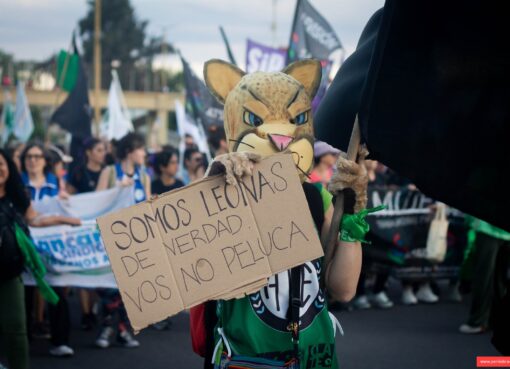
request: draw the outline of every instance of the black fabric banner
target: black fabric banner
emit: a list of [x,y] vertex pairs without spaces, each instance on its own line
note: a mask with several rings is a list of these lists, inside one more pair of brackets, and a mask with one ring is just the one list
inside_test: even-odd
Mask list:
[[445,278],[455,277],[458,273],[466,245],[466,239],[467,229],[464,225],[464,214],[455,209],[449,208],[448,213],[449,226],[448,231],[448,246],[445,260],[440,264],[430,263],[425,257],[425,251],[428,232],[432,218],[432,213],[430,207],[435,202],[417,190],[411,190],[405,187],[392,188],[384,186],[369,186],[368,207],[373,207],[383,204],[388,208],[366,217],[371,229],[367,238],[372,243],[364,247],[364,257],[367,262],[378,268],[383,264],[392,268],[395,276],[406,279]]

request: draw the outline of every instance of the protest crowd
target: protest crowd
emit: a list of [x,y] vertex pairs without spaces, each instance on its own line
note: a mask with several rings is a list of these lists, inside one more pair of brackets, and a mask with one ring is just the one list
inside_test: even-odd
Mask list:
[[[365,247],[362,271],[355,298],[348,304],[330,301],[330,308],[344,310],[377,308],[390,310],[396,302],[406,305],[437,303],[440,298],[459,303],[468,292],[473,293],[473,303],[465,324],[459,327],[460,332],[468,334],[482,332],[490,328],[491,301],[496,297],[489,286],[504,283],[502,272],[506,268],[498,258],[499,250],[501,259],[510,238],[509,234],[476,220],[471,219],[471,228],[459,221],[465,217],[452,210],[457,233],[448,235],[448,257],[454,259],[448,266],[418,258],[408,266],[404,259],[411,258],[412,251],[391,239],[399,231],[398,226],[392,228],[393,234],[378,233],[377,220],[372,223],[373,231],[369,233],[370,246]],[[134,186],[134,203],[184,186],[202,177],[208,165],[205,153],[199,151],[191,137],[187,137],[183,168],[179,168],[179,150],[170,146],[163,147],[157,152],[147,153],[144,137],[135,133],[129,133],[111,144],[91,137],[83,143],[82,157],[74,158],[68,154],[66,148],[34,141],[21,144],[14,142],[1,152],[0,166],[3,182],[2,211],[6,212],[6,204],[15,202],[9,194],[13,186],[30,196],[33,205],[49,197],[57,197],[64,200],[75,194],[99,191],[115,186]],[[55,305],[47,304],[36,287],[28,285],[24,287],[25,301],[14,301],[24,296],[18,287],[2,285],[2,301],[11,301],[8,305],[2,304],[2,319],[9,319],[12,315],[5,308],[26,312],[17,318],[19,326],[14,334],[26,334],[28,340],[25,344],[20,336],[17,341],[3,333],[11,353],[15,356],[11,364],[13,369],[28,351],[27,344],[34,340],[50,340],[49,353],[55,357],[72,356],[74,352],[70,316],[77,314],[81,317],[81,330],[97,330],[97,338],[94,344],[99,348],[108,348],[114,341],[127,348],[135,348],[142,344],[132,335],[126,312],[117,289],[109,288],[54,287],[60,301]],[[376,198],[384,199],[389,194],[400,193],[400,197],[422,196],[414,186],[382,164],[368,159],[365,163],[370,180],[369,191]],[[322,141],[315,141],[315,164],[309,180],[327,185],[333,174],[339,150]],[[419,217],[427,216],[424,225],[427,230],[436,206],[433,200],[414,199],[406,201],[407,218],[414,205]],[[390,277],[400,281],[402,288],[401,301],[391,301],[386,291]],[[402,227],[401,232],[415,232],[421,239],[409,235],[417,244],[425,245],[427,234],[423,229],[407,230]],[[81,311],[71,311],[67,301],[70,293],[79,297]],[[171,331],[171,318],[152,325],[154,329]],[[79,219],[57,219],[55,223],[81,224]],[[476,241],[467,246],[468,232],[476,231]],[[442,290],[437,282],[442,279],[449,281],[447,290]],[[6,214],[2,214],[2,225],[7,224]],[[224,139],[219,139],[218,151],[224,143]],[[490,261],[481,265],[480,259]]]
[[[186,104],[175,103],[176,128],[168,142],[155,143],[149,130],[132,124],[115,70],[113,74],[106,117],[100,125],[93,127],[86,77],[72,34],[73,53],[61,52],[57,87],[70,93],[65,102],[54,110],[45,129],[54,126],[61,135],[35,134],[22,79],[2,77],[4,91],[17,87],[16,113],[5,98],[2,108],[0,140],[0,322],[0,369],[29,369],[30,345],[43,342],[53,360],[73,357],[81,349],[72,341],[77,329],[94,333],[93,345],[107,357],[110,347],[136,349],[145,346],[126,308],[128,301],[119,288],[119,280],[99,230],[101,217],[146,202],[157,201],[162,195],[200,182],[209,176],[230,174],[224,160],[243,144],[255,150],[244,155],[248,167],[235,166],[240,157],[233,155],[231,172],[250,172],[260,159],[250,138],[265,122],[251,110],[268,112],[264,98],[242,85],[258,101],[244,104],[241,123],[246,131],[232,139],[234,108],[224,115],[222,103],[236,104],[242,97],[226,98],[233,89],[245,74],[233,63],[213,61],[208,66],[222,76],[215,80],[212,72],[201,81],[181,54]],[[335,316],[357,311],[389,310],[400,304],[407,310],[418,304],[430,306],[444,302],[470,305],[463,322],[456,332],[467,335],[494,331],[494,344],[501,353],[509,347],[495,334],[501,320],[509,317],[501,302],[508,297],[510,274],[510,232],[423,193],[415,182],[371,156],[364,145],[349,159],[345,142],[333,135],[339,127],[325,127],[324,120],[334,121],[348,110],[328,100],[327,91],[342,95],[343,87],[334,84],[351,71],[355,62],[377,38],[370,34],[382,15],[379,11],[367,24],[355,54],[343,64],[334,81],[329,78],[333,65],[328,58],[332,51],[344,48],[331,29],[330,47],[305,45],[303,35],[308,31],[296,14],[313,14],[320,27],[331,28],[307,0],[298,1],[289,50],[272,50],[282,58],[278,71],[291,62],[314,67],[319,78],[304,78],[287,106],[291,128],[311,126],[304,134],[312,146],[310,172],[303,171],[297,162],[300,177],[315,231],[323,242],[323,233],[339,194],[337,178],[351,160],[365,182],[366,201],[359,210],[360,197],[354,186],[340,189],[347,215],[366,217],[363,235],[343,240],[341,228],[334,242],[359,246],[361,265],[354,293],[336,294],[321,284],[329,282],[330,264],[324,266],[325,277],[321,277],[322,258],[288,269],[289,296],[283,321],[293,320],[281,330],[292,335],[292,344],[282,339],[285,354],[295,355],[294,362],[280,352],[268,352],[262,339],[237,343],[275,356],[290,368],[299,367],[300,306],[304,297],[295,290],[305,290],[305,268],[314,267],[317,315],[307,323],[323,335],[324,321],[333,325],[332,352],[337,328],[343,329]],[[224,333],[229,330],[221,324],[262,326],[264,307],[254,315],[255,304],[261,303],[260,279],[250,280],[252,290],[241,299],[235,294],[216,295],[204,302],[178,313],[190,315],[190,349],[204,358],[204,368],[228,368],[219,364],[232,356]],[[264,130],[267,145],[281,152],[296,138]],[[150,324],[149,328],[172,336],[172,316]],[[307,358],[310,368],[335,367],[336,354],[320,353],[329,360],[329,366],[319,366],[311,352]],[[71,88],[66,87],[66,70],[72,61],[76,75]],[[135,274],[147,259],[139,258],[135,268],[124,263],[127,273]],[[205,322],[208,332],[197,332],[196,312]],[[129,297],[138,309],[145,298],[138,289],[138,302]],[[266,52],[270,49],[249,40],[249,46]],[[218,85],[230,78],[239,78],[227,88]],[[348,120],[358,126],[358,109]],[[308,108],[288,108],[296,101]],[[256,337],[271,337],[263,328]],[[207,343],[197,350],[197,337]],[[313,128],[312,115],[322,126]],[[247,66],[248,73],[261,69],[254,66]],[[243,332],[237,326],[228,333]],[[311,343],[308,351],[319,350]],[[298,98],[304,90],[309,96]],[[277,321],[277,314],[267,319]],[[284,76],[292,75],[291,67]],[[301,284],[296,288],[295,277]]]

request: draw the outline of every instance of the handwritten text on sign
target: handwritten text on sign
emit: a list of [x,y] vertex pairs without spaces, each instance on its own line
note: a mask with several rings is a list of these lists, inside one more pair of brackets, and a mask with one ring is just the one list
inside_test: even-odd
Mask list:
[[262,284],[273,274],[322,256],[322,250],[291,155],[279,154],[263,160],[255,168],[253,176],[244,178],[236,186],[227,185],[223,177],[208,178],[154,199],[97,219],[113,270],[133,327],[137,330],[194,305],[210,299],[239,296]]

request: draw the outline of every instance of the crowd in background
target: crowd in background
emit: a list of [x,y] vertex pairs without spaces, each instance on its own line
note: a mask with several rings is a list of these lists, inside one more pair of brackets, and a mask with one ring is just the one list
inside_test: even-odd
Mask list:
[[[65,147],[35,142],[11,145],[0,153],[0,200],[12,203],[30,226],[61,224],[80,224],[78,219],[55,219],[40,225],[33,219],[45,219],[29,213],[30,202],[35,203],[47,197],[57,196],[64,199],[70,195],[103,190],[117,186],[134,186],[134,202],[141,202],[153,196],[182,187],[203,177],[208,165],[206,154],[199,151],[190,135],[185,138],[186,147],[181,161],[179,149],[169,146],[164,146],[156,152],[147,152],[144,137],[136,133],[130,133],[115,142],[107,142],[94,138],[88,138],[82,143],[83,151],[80,157],[70,157]],[[71,330],[70,316],[78,313],[70,310],[69,293],[76,293],[79,297],[81,312],[81,330],[97,330],[95,345],[100,348],[107,348],[114,342],[127,348],[134,348],[142,344],[132,335],[124,305],[117,289],[96,288],[54,287],[60,301],[56,305],[46,304],[36,287],[24,286],[24,293],[20,290],[22,283],[18,277],[15,285],[7,287],[3,283],[0,291],[3,307],[5,298],[9,298],[9,306],[25,312],[21,318],[19,313],[13,321],[19,323],[10,331],[3,329],[0,333],[6,341],[12,339],[11,351],[15,357],[10,364],[10,368],[27,368],[25,357],[28,353],[28,343],[24,343],[23,334],[30,340],[39,339],[49,339],[51,343],[50,354],[58,357],[74,355]],[[488,328],[491,305],[493,284],[498,283],[495,266],[499,249],[508,248],[509,235],[503,232],[496,235],[484,235],[481,241],[490,246],[487,250],[479,246],[474,252],[487,263],[473,266],[483,277],[475,278],[472,289],[475,294],[469,320],[460,330],[464,333],[478,333]],[[391,271],[386,267],[374,272],[370,265],[371,261],[368,255],[364,260],[356,297],[347,307],[351,309],[392,308],[395,304],[386,293]],[[407,305],[422,303],[436,303],[441,295],[438,285],[431,278],[418,281],[402,281],[401,303]],[[320,182],[326,187],[334,174],[336,160],[340,152],[326,143],[317,141],[315,145],[315,165],[309,177],[309,182]],[[371,185],[379,184],[414,189],[412,184],[398,176],[382,164],[368,159],[365,163]],[[227,152],[227,145],[222,130],[218,129],[209,140],[212,157]],[[453,279],[445,298],[458,302],[462,300],[458,279]],[[30,201],[22,201],[10,199],[16,191],[5,184],[12,183],[23,188]],[[165,330],[170,328],[172,322],[168,319],[153,325],[154,329]],[[0,310],[0,318],[9,319],[10,315]],[[331,307],[337,307],[335,301],[330,301]]]
[[[411,306],[419,303],[434,304],[438,302],[441,296],[444,300],[456,303],[461,302],[466,294],[471,293],[470,311],[466,322],[459,327],[459,332],[463,334],[472,334],[481,333],[493,328],[494,316],[499,313],[498,306],[509,283],[510,267],[510,234],[483,221],[464,214],[466,222],[466,242],[463,261],[456,276],[448,278],[446,290],[442,291],[436,279],[432,275],[412,279],[400,278],[401,289],[400,302],[404,305]],[[381,239],[376,237],[369,232],[368,239],[372,242],[363,250],[363,264],[355,298],[346,306],[330,301],[330,308],[341,308],[362,310],[371,308],[386,309],[392,308],[395,303],[388,295],[387,291],[390,275],[396,264],[381,261],[374,249],[388,247],[377,243],[386,243]],[[418,191],[416,186],[381,163],[374,160],[365,160],[365,165],[369,179],[369,188],[380,188],[397,190],[403,188],[413,191]],[[315,165],[309,179],[312,182],[320,182],[326,187],[335,171],[335,164],[340,151],[325,142],[316,141],[314,147]],[[432,214],[435,210],[434,201],[430,206]]]
[[[0,152],[0,198],[2,209],[0,221],[5,222],[5,231],[12,225],[9,219],[10,214],[3,214],[5,209],[15,209],[24,219],[19,222],[32,226],[42,226],[64,224],[79,225],[81,220],[37,214],[37,219],[46,219],[40,224],[34,219],[34,211],[30,205],[49,197],[67,198],[71,195],[103,190],[117,186],[133,186],[134,203],[141,202],[153,196],[182,187],[203,177],[208,164],[206,154],[199,151],[191,136],[186,136],[181,168],[180,154],[177,148],[167,145],[155,152],[148,153],[144,137],[136,133],[129,133],[118,141],[108,142],[91,137],[81,142],[82,151],[78,157],[71,157],[64,146],[32,141],[25,144],[13,142]],[[118,290],[106,288],[96,288],[52,287],[58,296],[58,303],[54,305],[46,302],[37,288],[33,286],[24,286],[20,276],[22,268],[9,275],[4,267],[0,281],[1,311],[0,337],[5,343],[10,368],[28,368],[28,343],[35,339],[50,339],[49,354],[58,357],[74,356],[71,331],[71,314],[68,296],[73,292],[79,296],[81,312],[81,329],[86,330],[97,330],[96,347],[109,348],[113,341],[126,348],[134,348],[140,345],[131,332],[128,317]],[[221,129],[211,135],[210,143],[213,153],[217,154],[226,152],[226,145]],[[168,329],[171,323],[169,319],[153,325],[155,329]],[[7,242],[2,222],[2,245]]]

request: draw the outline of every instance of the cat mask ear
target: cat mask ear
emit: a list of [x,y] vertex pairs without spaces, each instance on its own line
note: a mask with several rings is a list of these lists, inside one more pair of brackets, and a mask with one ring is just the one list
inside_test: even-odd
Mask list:
[[238,83],[245,74],[243,71],[234,65],[218,59],[213,59],[208,61],[204,65],[204,79],[206,84],[210,91],[220,102],[224,104],[227,96]]
[[304,86],[305,90],[312,99],[315,95],[319,87],[321,81],[322,73],[322,69],[321,64],[318,60],[312,59],[305,59],[289,64],[282,72],[292,77],[298,81]]

